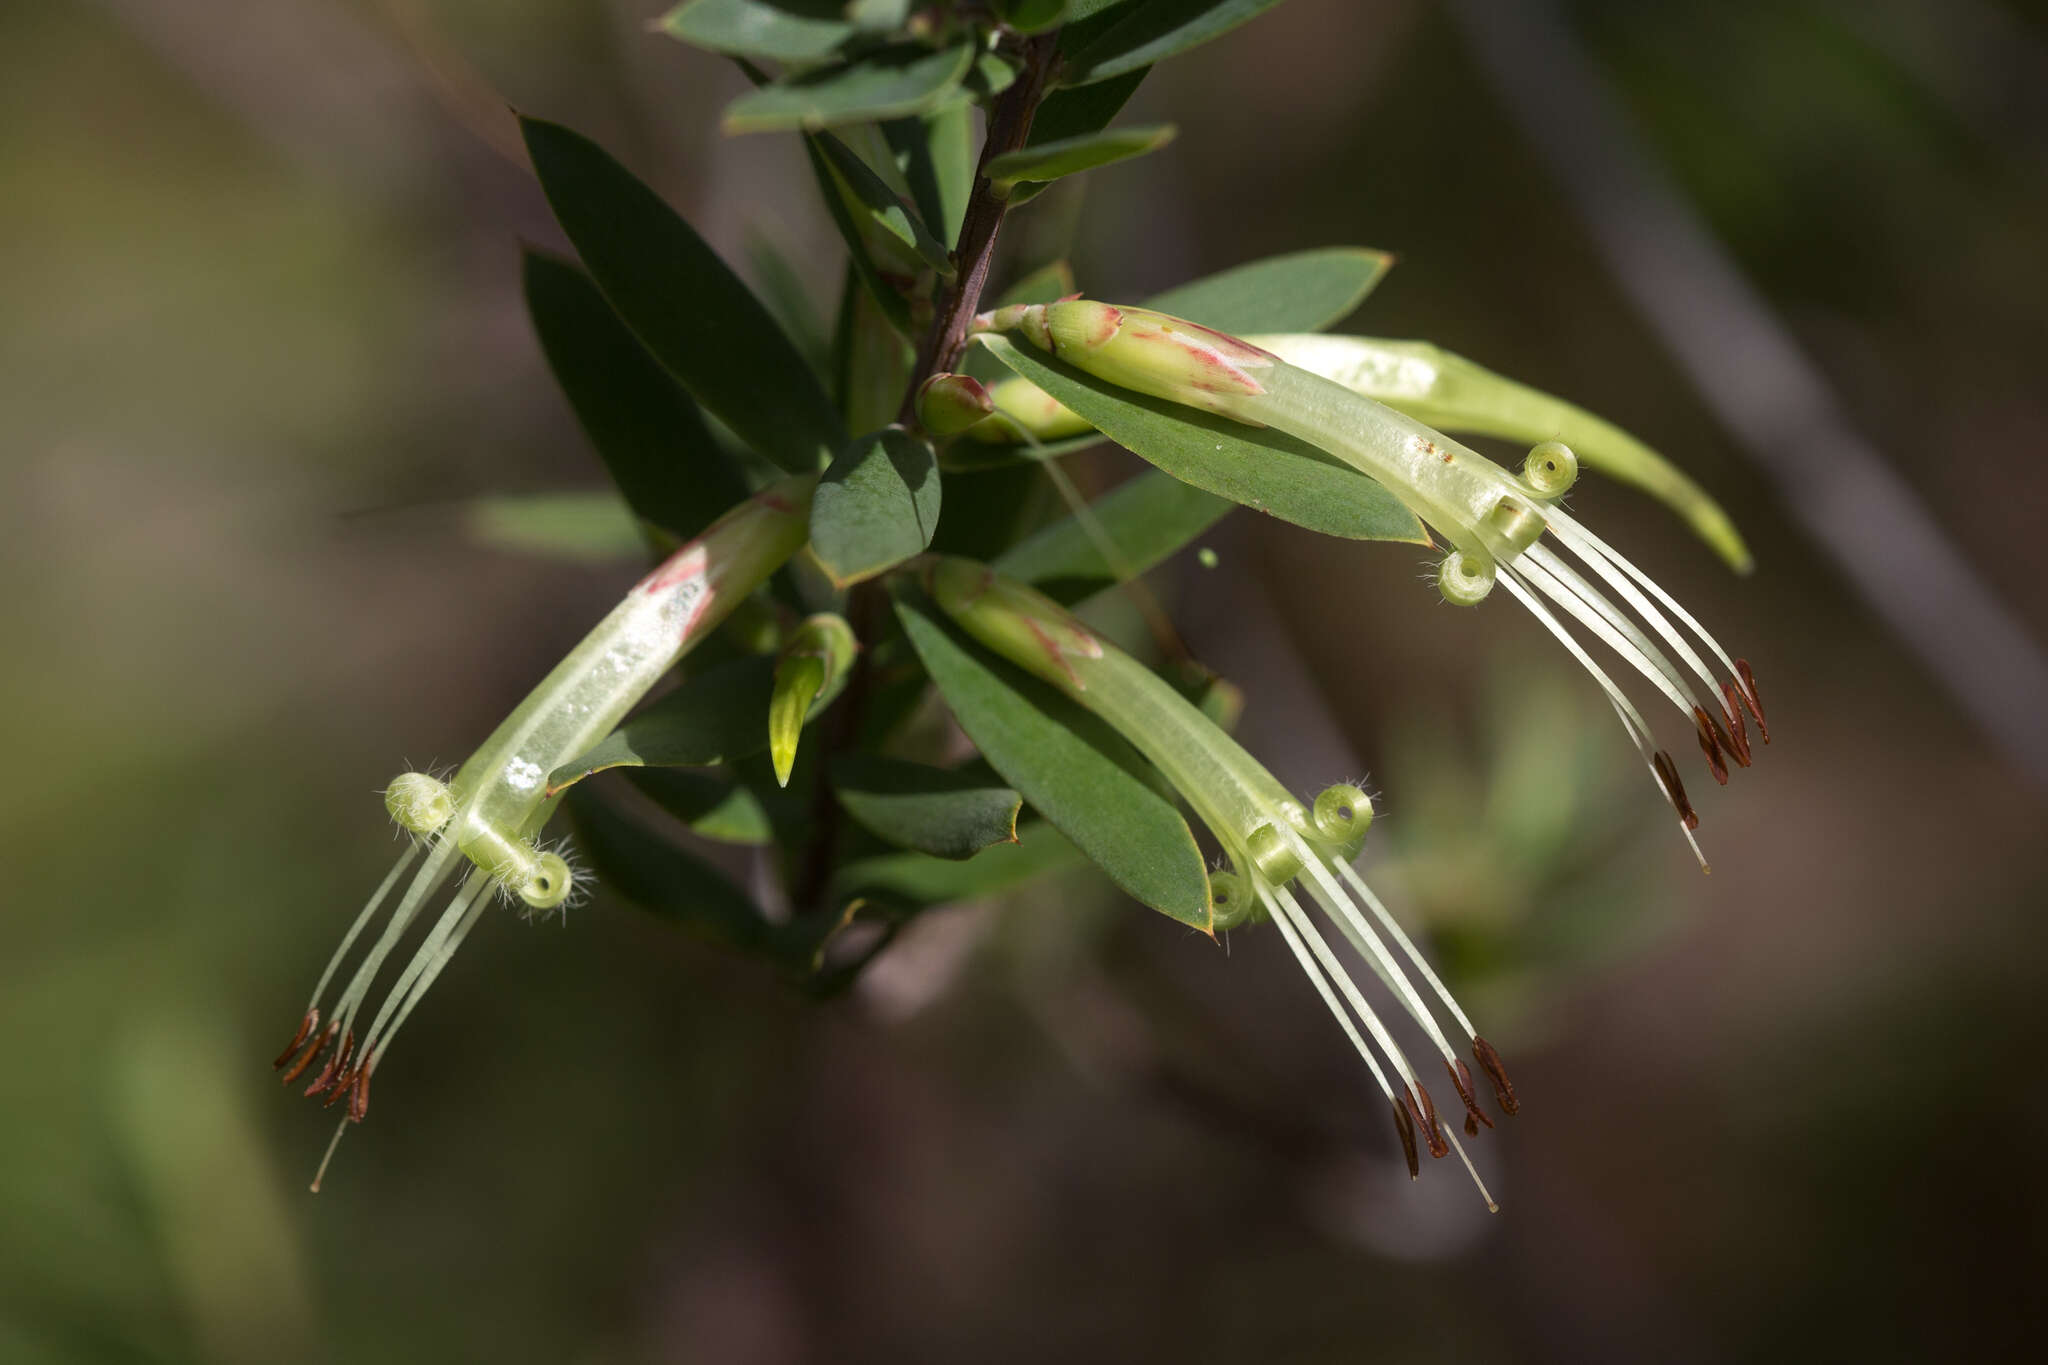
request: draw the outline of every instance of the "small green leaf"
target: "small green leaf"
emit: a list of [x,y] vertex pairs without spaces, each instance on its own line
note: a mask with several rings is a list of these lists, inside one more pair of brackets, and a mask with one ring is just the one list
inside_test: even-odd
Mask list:
[[717,869],[583,791],[571,792],[567,803],[580,855],[602,886],[658,916],[699,931],[728,946],[786,956],[783,932],[761,914],[750,898]]
[[710,433],[689,393],[654,359],[606,301],[596,284],[575,264],[529,249],[523,261],[524,290],[529,312],[547,360],[581,424],[634,513],[679,541],[695,534],[746,495],[746,489]]
[[661,363],[707,408],[756,451],[795,473],[815,469],[845,441],[837,412],[793,344],[740,280],[682,218],[596,144],[564,127],[536,119],[521,119],[529,154],[558,220],[612,307]]
[[[1011,548],[992,563],[998,573],[1035,586],[1064,605],[1072,605],[1108,587],[1144,573],[1217,523],[1234,506],[1232,502],[1184,483],[1157,469],[1143,472],[1067,518],[1049,525]],[[1106,561],[1102,546],[1114,547],[1116,563]]]
[[832,55],[858,30],[854,23],[847,22],[843,0],[687,0],[658,21],[659,30],[683,42],[721,53],[791,62],[817,61]]
[[728,133],[816,130],[846,123],[878,121],[926,112],[936,107],[964,79],[973,63],[975,49],[968,43],[935,52],[917,44],[902,44],[863,55],[859,60],[797,75],[742,95],[727,107],[722,124]]
[[1367,248],[1343,247],[1306,250],[1256,261],[1170,289],[1147,300],[1143,306],[1238,336],[1264,332],[1315,332],[1332,325],[1352,313],[1393,264],[1392,254]]
[[1071,700],[972,644],[920,595],[906,590],[896,596],[897,617],[964,731],[1005,780],[1135,899],[1208,933],[1213,920],[1205,863],[1186,823],[1170,801],[1137,774],[1148,768],[1128,745]]
[[766,656],[748,656],[696,673],[585,752],[549,773],[547,792],[551,796],[596,772],[620,766],[708,766],[745,757],[765,748],[767,711],[773,682],[774,659]]
[[1059,77],[1063,84],[1077,86],[1103,80],[1178,54],[1222,35],[1276,4],[1280,0],[1137,0],[1105,12],[1095,23],[1071,25],[1063,36],[1062,51],[1067,54]]
[[805,152],[833,223],[848,251],[849,268],[860,283],[869,301],[885,322],[900,336],[908,336],[912,328],[908,302],[901,291],[892,284],[875,260],[861,226],[863,219],[857,219],[853,209],[839,191],[838,184],[819,145],[807,135],[804,140]]
[[1431,543],[1419,520],[1385,486],[1294,438],[1113,386],[1000,336],[984,335],[981,339],[1004,365],[1036,384],[1111,439],[1184,482],[1315,531],[1348,538]]
[[954,272],[946,247],[933,237],[920,218],[865,161],[841,140],[830,133],[818,133],[813,138],[831,166],[874,227],[894,240],[925,266],[950,279]]
[[747,846],[762,846],[772,841],[773,832],[762,802],[747,785],[725,769],[663,768],[623,768],[624,777],[663,809],[683,822],[695,833],[713,840]]
[[940,477],[932,447],[900,428],[891,427],[852,442],[832,463],[820,481],[811,511],[811,548],[818,561],[839,588],[870,578],[925,550],[939,521],[941,501]]
[[931,191],[935,205],[929,223],[948,245],[958,243],[975,178],[975,153],[973,137],[973,110],[963,106],[931,113],[923,121],[927,133],[932,176]]
[[843,754],[831,762],[832,785],[840,803],[866,829],[891,843],[945,859],[967,859],[992,844],[1014,843],[1021,797],[1014,791],[983,776],[866,754]]
[[1576,405],[1503,376],[1430,343],[1345,336],[1285,335],[1261,337],[1255,344],[1444,432],[1479,434],[1528,444],[1557,439],[1570,446],[1583,465],[1643,490],[1673,510],[1738,573],[1749,573],[1754,561],[1740,533],[1718,502],[1672,462],[1625,430]]
[[616,493],[609,490],[484,497],[470,502],[464,512],[469,534],[481,543],[497,548],[586,563],[608,563],[647,556],[648,546],[637,520]]
[[1061,259],[1041,267],[1014,281],[997,299],[997,306],[1007,306],[1022,303],[1049,303],[1076,293],[1075,276],[1070,262]]
[[905,24],[913,0],[839,0],[848,21],[864,29],[887,32],[899,29]]
[[1121,76],[1084,86],[1056,90],[1046,97],[1036,113],[1026,146],[1055,142],[1091,134],[1106,128],[1125,105],[1148,73],[1150,67],[1141,67]]
[[1066,18],[1068,0],[997,0],[997,9],[1008,26],[1018,32],[1028,34],[1040,32],[1056,27]]
[[1120,128],[1030,146],[993,158],[984,170],[992,183],[1002,189],[1026,182],[1047,182],[1148,153],[1170,143],[1178,131],[1172,124]]
[[942,859],[914,851],[873,856],[846,863],[834,875],[834,896],[839,902],[868,901],[902,912],[962,901],[988,899],[1043,875],[1086,864],[1077,848],[1042,820],[1023,825],[1016,843],[996,844],[968,861]]

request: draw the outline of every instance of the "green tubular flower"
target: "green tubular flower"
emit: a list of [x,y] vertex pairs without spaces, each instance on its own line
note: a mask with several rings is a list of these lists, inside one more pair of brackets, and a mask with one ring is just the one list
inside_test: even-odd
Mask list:
[[1217,925],[1225,928],[1268,916],[1376,1078],[1389,1102],[1410,1168],[1417,1174],[1417,1129],[1433,1157],[1445,1156],[1456,1144],[1412,1066],[1302,904],[1303,896],[1321,909],[1435,1046],[1466,1108],[1465,1132],[1492,1125],[1478,1104],[1469,1072],[1408,972],[1412,967],[1467,1039],[1503,1110],[1513,1115],[1519,1106],[1496,1051],[1484,1040],[1409,938],[1352,866],[1373,815],[1370,797],[1353,785],[1332,786],[1307,805],[1297,800],[1247,752],[1160,677],[1100,638],[1049,598],[974,561],[934,556],[923,564],[923,582],[932,599],[973,638],[1072,697],[1117,730],[1161,772],[1211,831],[1232,867],[1211,877]]
[[[1663,589],[1554,504],[1575,476],[1577,459],[1554,441],[1534,448],[1519,478],[1469,448],[1393,409],[1240,339],[1152,311],[1081,300],[997,310],[976,319],[977,331],[1013,330],[1077,368],[1122,387],[1291,434],[1379,480],[1453,547],[1440,566],[1438,583],[1447,601],[1475,606],[1501,581],[1597,680],[1669,802],[1696,857],[1706,866],[1692,833],[1698,822],[1668,753],[1656,747],[1642,714],[1567,629],[1559,614],[1577,622],[1650,682],[1691,721],[1713,777],[1725,784],[1729,761],[1747,768],[1752,756],[1744,713],[1755,720],[1764,743],[1770,739],[1753,673],[1747,661],[1733,658]],[[1693,644],[1695,638],[1727,671],[1717,678]]]
[[[607,735],[649,688],[804,543],[815,475],[785,479],[738,506],[651,571],[506,719],[446,783],[417,771],[399,775],[385,792],[392,819],[416,838],[358,915],[317,983],[297,1033],[277,1063],[289,1085],[325,1056],[327,1060],[304,1093],[347,1104],[347,1121],[362,1120],[371,1077],[397,1031],[499,892],[516,897],[535,912],[563,906],[574,889],[574,873],[560,853],[535,842],[560,800],[546,793],[547,774]],[[453,897],[385,997],[359,1043],[355,1025],[379,971],[423,905],[461,871]],[[327,990],[353,946],[416,861],[419,865],[382,932],[360,961],[320,1027]]]

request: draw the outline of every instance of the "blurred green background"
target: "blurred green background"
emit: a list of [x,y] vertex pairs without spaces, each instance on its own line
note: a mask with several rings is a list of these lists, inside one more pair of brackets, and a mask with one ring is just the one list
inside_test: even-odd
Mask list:
[[[667,193],[736,262],[759,232],[832,288],[839,260],[793,139],[720,139],[714,114],[742,85],[728,65],[643,31],[661,0],[52,0],[0,9],[0,391],[9,782],[0,794],[8,891],[0,975],[0,1361],[1619,1360],[2007,1358],[2023,1350],[2048,1247],[2039,1057],[2043,803],[1854,600],[1643,326],[1444,11],[1423,0],[1298,0],[1152,75],[1127,117],[1180,122],[1172,148],[1034,205],[1012,243],[1049,243],[1075,211],[1081,284],[1117,298],[1298,246],[1366,242],[1402,257],[1354,327],[1430,339],[1605,413],[1661,447],[1725,500],[1759,554],[1740,583],[1641,497],[1589,478],[1575,506],[1758,665],[1777,744],[1725,791],[1694,789],[1715,874],[1697,875],[1593,687],[1509,607],[1444,608],[1407,548],[1328,542],[1242,513],[1159,581],[1198,652],[1248,691],[1242,737],[1297,789],[1369,772],[1385,810],[1364,865],[1391,902],[1428,918],[1450,972],[1513,1066],[1525,1114],[1478,1144],[1504,1213],[1490,1220],[1447,1165],[1404,1180],[1371,1087],[1273,935],[1237,934],[1224,952],[1080,879],[922,920],[851,994],[822,1005],[603,896],[562,924],[502,919],[447,973],[318,1198],[303,1189],[329,1128],[267,1072],[336,936],[396,851],[375,793],[401,764],[457,761],[632,579],[631,565],[563,567],[470,543],[459,507],[480,494],[596,485],[603,476],[546,375],[518,301],[518,240],[556,241],[532,182],[504,153],[507,102],[587,130]],[[2048,17],[1997,3],[1579,3],[1565,10],[1662,161],[1886,454],[2038,637],[2047,623]]]

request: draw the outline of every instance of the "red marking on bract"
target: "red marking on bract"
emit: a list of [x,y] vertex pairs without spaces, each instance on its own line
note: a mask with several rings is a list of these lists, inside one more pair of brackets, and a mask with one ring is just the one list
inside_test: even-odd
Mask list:
[[1696,723],[1698,741],[1712,774],[1718,783],[1726,785],[1729,776],[1711,721],[1703,708],[1695,707],[1693,712]]
[[1050,659],[1064,672],[1072,686],[1078,691],[1087,690],[1068,660],[1065,652],[1053,637],[1035,620],[1026,615],[1024,623]]
[[1744,701],[1757,725],[1761,738],[1767,746],[1771,741],[1753,671],[1747,659],[1739,658],[1734,661],[1742,684]]
[[1465,1127],[1468,1136],[1476,1136],[1480,1124],[1492,1129],[1493,1123],[1478,1106],[1469,1070],[1462,1060],[1446,1059],[1445,1066],[1467,1111]]
[[1083,343],[1090,349],[1097,349],[1111,340],[1121,331],[1124,317],[1122,311],[1111,305],[1102,304],[1093,327]]
[[1408,1110],[1400,1100],[1392,1102],[1392,1110],[1400,1143],[1411,1180],[1419,1178],[1419,1159],[1413,1121]]
[[1738,701],[1736,686],[1732,683],[1722,683],[1723,698],[1732,750],[1741,766],[1748,767],[1752,761],[1753,755],[1742,708]]
[[332,1040],[338,1026],[336,1022],[332,1022],[304,1049],[297,1062],[280,1078],[283,1085],[293,1084],[312,1064]]
[[1691,806],[1670,755],[1664,751],[1658,751],[1652,758],[1653,769],[1671,804],[1688,830],[1698,829],[1699,817]]
[[1494,1088],[1497,1102],[1504,1112],[1511,1116],[1518,1114],[1519,1105],[1513,1086],[1506,1073],[1498,1052],[1483,1037],[1475,1036],[1473,1040],[1474,1057],[1490,1080]]
[[316,1007],[306,1012],[296,1034],[286,1048],[273,1063],[273,1069],[282,1068],[297,1052],[318,1023],[320,1016]]

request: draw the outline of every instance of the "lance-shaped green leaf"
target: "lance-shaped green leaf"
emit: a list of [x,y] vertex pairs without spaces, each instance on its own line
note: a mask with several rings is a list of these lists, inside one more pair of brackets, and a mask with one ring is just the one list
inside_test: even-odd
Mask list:
[[1178,286],[1146,300],[1143,306],[1184,318],[1235,336],[1272,332],[1318,332],[1351,314],[1386,274],[1394,259],[1390,253],[1358,246],[1306,250],[1259,260]]
[[549,773],[547,792],[552,795],[596,772],[623,766],[710,766],[758,753],[767,743],[766,717],[773,681],[774,659],[764,656],[749,656],[699,672],[623,724],[598,744]]
[[847,123],[877,121],[925,113],[938,106],[968,73],[976,54],[967,43],[937,51],[915,44],[904,44],[870,52],[853,61],[789,77],[743,95],[727,107],[722,124],[728,133],[816,130]]
[[1188,826],[1171,802],[1139,775],[1148,766],[1120,739],[1069,699],[971,643],[920,595],[907,590],[897,595],[898,619],[964,731],[1004,780],[1136,900],[1208,933],[1213,919],[1206,867]]
[[795,933],[766,919],[745,892],[710,864],[583,791],[571,792],[567,804],[580,855],[601,886],[651,913],[729,947],[787,961],[797,960],[804,947]]
[[1512,380],[1429,343],[1346,336],[1268,335],[1252,338],[1254,344],[1442,431],[1475,433],[1530,444],[1557,439],[1570,447],[1582,465],[1637,487],[1666,504],[1738,572],[1748,573],[1754,562],[1730,517],[1705,490],[1658,452],[1619,427],[1567,401]]
[[1130,3],[1104,10],[1096,19],[1074,23],[1063,33],[1061,81],[1069,85],[1082,85],[1116,76],[1183,52],[1220,36],[1276,4],[1280,0],[1134,0]]
[[846,440],[838,414],[800,354],[762,305],[693,229],[652,191],[594,143],[557,124],[522,118],[527,147],[555,215],[612,308],[671,374],[748,445],[789,471],[813,470]]
[[601,491],[492,496],[471,501],[464,510],[468,533],[481,543],[502,549],[585,563],[606,563],[646,556],[647,542],[635,517],[614,491]]
[[705,838],[747,846],[762,846],[772,841],[773,831],[765,810],[757,794],[734,774],[723,769],[633,767],[622,770],[624,777],[656,804]]
[[1009,549],[992,564],[1003,575],[1032,585],[1063,604],[1071,605],[1119,582],[1145,573],[1221,520],[1234,503],[1184,483],[1159,470],[1147,470],[1064,519],[1047,526]]
[[655,360],[607,302],[595,283],[576,265],[530,249],[524,254],[523,277],[526,304],[545,356],[578,419],[634,513],[678,541],[695,534],[747,493],[711,434],[690,394]]
[[858,32],[857,24],[848,21],[844,0],[687,0],[658,21],[659,30],[681,41],[720,53],[790,62],[813,62],[829,57]]
[[1149,67],[1141,67],[1123,75],[1089,85],[1055,90],[1047,96],[1036,112],[1026,146],[1054,142],[1088,135],[1106,128],[1125,105],[1149,72]]
[[1183,482],[1315,531],[1347,538],[1430,543],[1420,521],[1383,485],[1297,439],[1117,387],[1000,336],[984,335],[981,339],[1004,365],[1045,391],[1105,435]]
[[895,152],[910,192],[929,228],[948,245],[958,240],[974,180],[975,164],[971,108],[963,105],[941,107],[919,118],[891,120],[881,124],[884,135]]
[[940,474],[930,445],[898,427],[890,427],[851,443],[833,462],[821,480],[811,508],[811,548],[817,560],[840,588],[870,578],[922,552],[930,543],[941,512]]
[[955,273],[946,248],[932,235],[916,212],[851,148],[830,132],[812,135],[818,147],[869,224],[899,245],[908,258],[949,278]]
[[858,647],[851,626],[837,614],[821,613],[806,620],[778,654],[768,715],[769,747],[778,785],[787,787],[803,725],[835,700],[844,687]]
[[[842,196],[822,150],[813,138],[805,137],[805,151],[831,218],[848,251],[848,263],[852,276],[858,280],[874,310],[900,336],[909,336],[912,326],[908,301],[876,261],[867,236],[861,227],[866,217],[856,218],[854,210]],[[842,300],[841,328],[850,320],[849,302]]]
[[967,859],[993,844],[1016,843],[1021,798],[1017,792],[986,776],[867,754],[844,754],[831,763],[832,788],[841,805],[867,830],[894,844],[944,859]]
[[1005,893],[1041,876],[1085,865],[1084,856],[1067,840],[1042,820],[1021,826],[1017,842],[993,845],[968,861],[939,858],[913,851],[878,855],[851,861],[834,873],[834,895],[839,902],[869,902],[900,913],[962,901],[984,899]]
[[1029,146],[992,158],[984,170],[999,194],[1006,194],[1023,182],[1048,182],[1148,153],[1170,143],[1178,132],[1173,124],[1156,124],[1107,130]]

